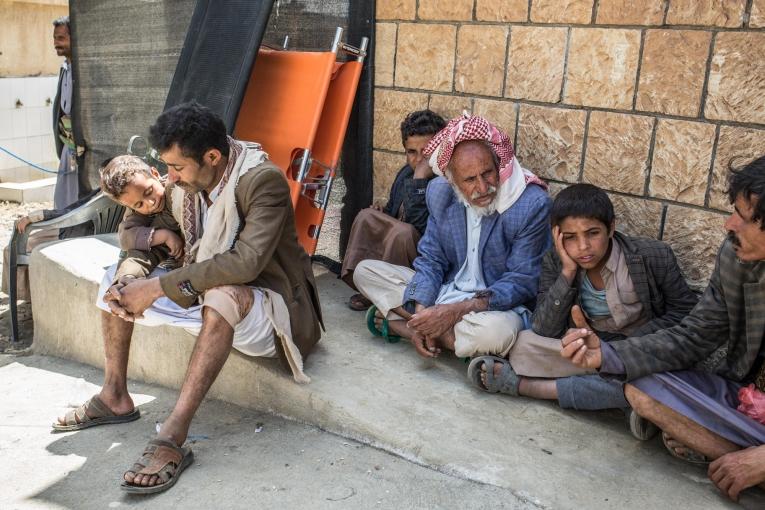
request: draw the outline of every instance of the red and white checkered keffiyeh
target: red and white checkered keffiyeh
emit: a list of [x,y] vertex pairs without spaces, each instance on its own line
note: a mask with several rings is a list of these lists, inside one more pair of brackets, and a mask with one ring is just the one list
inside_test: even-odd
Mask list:
[[506,134],[482,117],[474,116],[465,113],[461,116],[450,120],[445,127],[434,136],[423,150],[423,154],[428,159],[432,169],[438,175],[443,175],[457,145],[462,141],[481,140],[489,142],[499,158],[499,194],[497,210],[501,213],[510,207],[522,193],[527,184],[536,184],[547,190],[547,184],[534,174],[520,166],[515,156],[512,144]]

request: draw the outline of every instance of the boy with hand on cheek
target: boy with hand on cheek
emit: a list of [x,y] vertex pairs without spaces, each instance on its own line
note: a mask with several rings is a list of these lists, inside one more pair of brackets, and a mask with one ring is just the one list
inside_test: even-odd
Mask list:
[[[521,332],[507,359],[483,357],[472,360],[469,375],[475,385],[484,390],[558,401],[561,407],[582,410],[628,408],[621,383],[603,378],[591,371],[575,366],[560,356],[560,339],[571,326],[595,330],[604,341],[618,341],[627,337],[647,334],[679,323],[697,302],[697,298],[687,286],[670,247],[661,241],[627,236],[615,230],[616,222],[612,203],[604,191],[590,184],[575,184],[560,192],[553,203],[551,217],[554,246],[544,257],[532,329]],[[656,428],[630,412],[630,428],[638,439],[648,439]]]

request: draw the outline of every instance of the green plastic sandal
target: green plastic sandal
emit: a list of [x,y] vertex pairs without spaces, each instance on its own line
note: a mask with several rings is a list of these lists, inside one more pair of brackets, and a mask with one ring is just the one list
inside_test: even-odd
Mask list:
[[372,334],[378,337],[382,337],[389,343],[397,343],[403,338],[397,335],[393,335],[389,334],[389,327],[388,320],[384,318],[382,320],[382,328],[378,330],[375,324],[376,313],[378,309],[374,304],[367,310],[366,317],[366,323],[369,330]]

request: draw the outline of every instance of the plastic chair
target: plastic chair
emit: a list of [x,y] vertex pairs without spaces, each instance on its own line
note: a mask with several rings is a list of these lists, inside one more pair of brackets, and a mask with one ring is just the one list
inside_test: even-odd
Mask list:
[[83,205],[57,218],[45,221],[29,224],[23,233],[19,233],[14,223],[12,235],[9,244],[9,271],[8,276],[11,325],[11,342],[19,342],[17,306],[17,270],[19,266],[29,266],[29,254],[27,250],[28,238],[31,233],[39,230],[66,229],[92,222],[93,228],[93,234],[115,233],[124,214],[124,207],[115,202],[105,194],[100,193]]
[[[314,52],[267,48],[260,49],[247,87],[234,131],[235,138],[260,142],[272,161],[284,171],[289,183],[299,241],[309,255],[314,255],[340,157],[343,143],[366,53],[367,39],[363,37],[360,48],[356,48],[341,42],[342,29],[338,28],[330,51]],[[353,60],[337,62],[339,51],[350,55]]]

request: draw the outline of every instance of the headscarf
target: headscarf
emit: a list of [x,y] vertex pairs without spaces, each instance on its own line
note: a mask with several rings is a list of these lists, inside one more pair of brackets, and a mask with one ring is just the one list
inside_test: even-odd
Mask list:
[[443,176],[456,146],[462,141],[477,140],[487,141],[491,146],[499,159],[499,185],[497,207],[497,211],[501,213],[510,208],[521,195],[528,184],[537,184],[547,191],[547,184],[531,172],[521,167],[515,156],[512,144],[506,134],[482,117],[469,115],[466,111],[462,116],[450,120],[444,128],[436,134],[424,148],[423,153],[428,159],[431,167],[437,175]]

